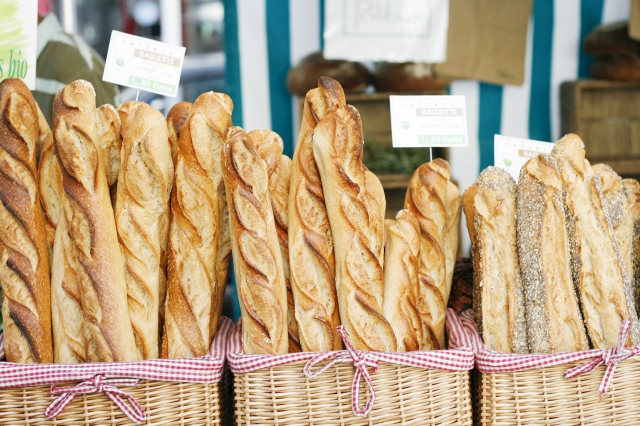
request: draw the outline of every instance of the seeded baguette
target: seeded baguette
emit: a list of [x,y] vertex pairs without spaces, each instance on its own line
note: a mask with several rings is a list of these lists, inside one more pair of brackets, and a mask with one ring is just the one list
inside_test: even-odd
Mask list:
[[633,275],[633,290],[636,309],[637,312],[640,305],[640,293],[639,289],[640,285],[640,184],[637,180],[628,178],[623,180],[623,188],[630,206],[630,210],[634,224],[632,243]]

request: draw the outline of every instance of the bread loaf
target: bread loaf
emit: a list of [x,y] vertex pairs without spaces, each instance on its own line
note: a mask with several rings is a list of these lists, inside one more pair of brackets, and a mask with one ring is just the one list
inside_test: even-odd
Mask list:
[[217,240],[220,227],[219,210],[219,187],[221,183],[220,162],[220,148],[224,142],[227,129],[231,126],[231,114],[233,107],[231,99],[225,94],[209,92],[199,96],[183,129],[179,141],[173,190],[171,196],[171,224],[169,236],[167,296],[165,310],[165,322],[162,347],[162,357],[174,358],[202,356],[207,353],[215,330],[212,331],[211,324],[219,299],[220,290],[216,276]]
[[159,354],[159,303],[161,268],[161,254],[163,250],[159,220],[163,216],[168,215],[169,201],[173,180],[173,166],[164,117],[160,112],[147,105],[142,105],[130,114],[122,125],[122,162],[119,172],[115,216],[119,242],[124,259],[129,311],[139,359],[156,359]]
[[632,237],[632,255],[633,265],[632,288],[634,296],[636,311],[638,311],[638,307],[640,307],[640,255],[640,183],[634,179],[626,178],[628,179],[623,179],[623,188],[629,204],[634,227]]
[[316,352],[342,349],[342,341],[335,328],[340,324],[335,277],[335,260],[333,239],[327,215],[321,180],[313,153],[312,136],[318,121],[346,102],[341,86],[334,80],[323,76],[318,82],[318,87],[308,92],[305,99],[302,121],[295,152],[292,160],[289,199],[289,226],[288,230],[289,242],[289,259],[291,265],[305,265],[291,269],[290,279],[295,306],[295,316],[298,323],[302,350]]
[[60,167],[56,155],[53,140],[53,134],[49,130],[49,136],[44,140],[41,153],[40,161],[38,167],[38,185],[48,245],[49,260],[51,265],[53,257],[53,248],[56,230],[57,225],[61,211],[61,207],[60,200],[62,188],[62,177]]
[[496,167],[489,167],[481,173],[470,194],[465,196],[465,204],[469,204],[471,213],[466,217],[469,229],[474,229],[473,254],[476,258],[474,262],[478,269],[475,274],[473,306],[477,324],[485,345],[492,350],[509,353],[528,353],[527,346],[524,298],[518,259],[516,232],[516,199],[517,185],[507,171]]
[[518,249],[522,282],[525,296],[528,345],[531,353],[545,353],[586,350],[588,345],[577,296],[571,277],[570,250],[571,245],[567,229],[561,177],[554,166],[554,159],[548,155],[540,155],[529,160],[521,170],[519,180],[517,215]]
[[242,315],[243,349],[246,354],[287,354],[289,346],[287,322],[287,296],[282,259],[274,217],[269,195],[267,165],[256,153],[248,136],[241,128],[235,127],[229,130],[222,154],[222,167],[230,215],[231,237],[235,274]]
[[175,164],[177,157],[178,143],[181,133],[188,116],[191,111],[193,104],[189,102],[179,102],[172,107],[169,111],[166,119],[167,123],[168,137],[169,145],[171,149],[172,159]]
[[127,308],[127,294],[123,265],[107,183],[101,160],[95,125],[95,93],[90,83],[79,79],[65,87],[55,96],[53,107],[53,127],[56,152],[61,167],[63,183],[62,207],[79,266],[76,272],[84,318],[84,330],[87,361],[129,361],[137,359],[135,343]]
[[329,78],[341,85],[341,92],[343,87],[346,92],[353,93],[362,92],[372,80],[366,67],[362,63],[343,60],[328,60],[323,57],[323,52],[319,51],[311,54],[305,57],[295,66],[290,69],[287,76],[286,84],[289,91],[293,94],[303,96],[310,90],[314,88],[318,79]]
[[429,330],[429,349],[445,349],[445,324],[447,300],[449,289],[447,279],[445,241],[447,217],[447,191],[450,175],[450,166],[446,161],[439,158],[422,165],[416,170],[410,181],[405,201],[405,208],[413,213],[418,221],[421,231],[421,245],[418,271],[420,286],[418,304],[422,320]]
[[385,225],[386,201],[384,190],[379,180],[376,175],[368,170],[365,165],[364,177],[365,185],[365,203],[367,211],[370,215],[369,222],[371,229],[370,242],[372,250],[384,270]]
[[39,134],[37,143],[36,152],[37,164],[39,165],[41,158],[42,150],[44,146],[47,142],[52,143],[53,134],[49,125],[40,108],[36,102],[37,111],[38,115],[38,130]]
[[633,344],[639,344],[640,333],[629,281],[616,244],[610,218],[603,208],[602,189],[602,181],[585,158],[584,144],[578,136],[570,134],[561,139],[554,147],[552,154],[560,174],[566,203],[571,254],[573,280],[580,294],[583,314],[591,342],[595,348],[615,347],[622,321],[628,319],[632,323],[630,337]]
[[121,159],[120,158],[120,152],[122,144],[121,135],[121,123],[116,109],[112,105],[106,104],[96,108],[96,127],[102,155],[101,156],[108,184],[111,187],[118,180]]
[[290,274],[288,240],[288,201],[290,181],[291,159],[282,154],[284,146],[282,139],[274,132],[267,130],[255,130],[248,133],[251,142],[259,157],[266,162],[269,181],[268,188],[282,257],[283,269],[287,291],[288,315],[287,313],[289,344],[289,353],[301,351],[298,322],[295,317],[295,306],[290,281]]
[[49,363],[53,361],[52,349],[50,282],[47,237],[41,209],[37,180],[36,152],[39,135],[38,118],[38,109],[31,93],[24,83],[17,79],[5,79],[0,84],[0,159],[0,280],[2,291],[2,311],[4,330],[4,350],[7,361],[22,363]]
[[362,163],[363,148],[362,127],[358,111],[353,106],[342,106],[321,120],[314,131],[313,144],[314,157],[320,173],[331,231],[335,242],[336,278],[341,323],[351,335],[350,340],[356,349],[394,352],[397,348],[396,338],[390,325],[383,315],[383,305],[384,281],[382,263],[378,256],[383,238],[382,218],[378,206],[371,211],[371,206],[378,203],[368,197],[373,191],[367,191],[365,168]]
[[449,181],[447,185],[446,194],[446,227],[444,239],[446,274],[445,283],[446,295],[445,299],[448,301],[451,290],[453,275],[458,249],[460,228],[461,212],[462,196],[458,187],[453,182]]
[[384,315],[393,329],[397,340],[398,352],[412,351],[420,349],[426,344],[425,337],[427,333],[426,326],[422,323],[417,306],[418,286],[418,277],[417,268],[420,245],[420,232],[418,223],[413,214],[407,210],[401,210],[397,215],[395,221],[387,220],[386,233],[384,279],[385,284],[383,301]]

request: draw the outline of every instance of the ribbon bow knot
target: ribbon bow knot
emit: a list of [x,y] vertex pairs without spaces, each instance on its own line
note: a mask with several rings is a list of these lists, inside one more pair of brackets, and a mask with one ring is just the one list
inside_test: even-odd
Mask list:
[[[347,350],[347,354],[340,351],[334,351],[322,353],[308,361],[303,370],[304,374],[309,378],[315,378],[319,376],[336,363],[340,363],[349,362],[353,364],[355,371],[352,387],[351,403],[354,415],[361,417],[368,415],[372,408],[375,401],[375,392],[371,378],[369,368],[376,372],[378,368],[379,362],[378,358],[372,353],[368,351],[357,351],[350,343],[347,337],[351,334],[341,325],[336,328],[345,344]],[[365,382],[371,394],[365,405],[364,409],[361,409],[359,405],[360,381],[361,377]],[[311,369],[317,364],[330,359],[329,363],[316,372],[311,372]]]
[[[131,395],[121,390],[117,386],[139,386],[140,379],[106,379],[103,374],[99,374],[90,379],[74,386],[66,387],[59,387],[52,385],[49,391],[49,395],[60,395],[50,403],[44,411],[44,415],[47,419],[51,420],[60,414],[68,404],[72,402],[78,394],[102,392],[127,415],[133,422],[140,423],[146,420],[146,414],[144,410]],[[129,401],[129,406],[125,401]]]
[[601,355],[588,362],[572,368],[566,371],[564,375],[565,379],[570,379],[592,371],[601,365],[606,365],[605,374],[598,388],[600,395],[600,400],[606,394],[614,373],[617,363],[623,361],[640,353],[640,348],[636,347],[625,349],[624,346],[628,338],[631,325],[630,321],[624,319],[619,333],[617,343],[615,348],[609,348],[603,349]]

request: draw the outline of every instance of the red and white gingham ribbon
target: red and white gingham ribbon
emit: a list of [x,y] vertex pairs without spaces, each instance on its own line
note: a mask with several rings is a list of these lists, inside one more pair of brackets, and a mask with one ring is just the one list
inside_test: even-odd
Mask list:
[[624,320],[621,327],[618,338],[616,348],[611,348],[603,349],[601,355],[586,363],[577,366],[566,371],[564,375],[565,379],[570,379],[592,371],[596,368],[603,364],[607,366],[604,376],[598,388],[602,398],[606,393],[613,376],[617,363],[625,360],[640,353],[640,348],[636,347],[625,349],[624,347],[627,340],[631,325],[631,321]]
[[[59,387],[52,385],[49,391],[49,395],[60,395],[53,401],[49,405],[44,411],[44,416],[50,420],[59,415],[69,403],[71,403],[78,394],[82,394],[98,392],[103,393],[127,415],[133,422],[140,423],[146,420],[146,414],[144,410],[132,396],[116,387],[117,386],[138,386],[141,380],[124,378],[120,379],[105,379],[103,374],[99,374],[89,380],[70,387]],[[128,401],[130,405],[127,405],[124,399]]]
[[[336,363],[341,362],[351,362],[355,368],[355,372],[352,387],[352,408],[354,415],[360,417],[367,416],[371,410],[375,401],[375,391],[368,368],[371,367],[375,373],[378,368],[379,360],[374,354],[368,351],[357,351],[348,340],[349,332],[341,325],[336,328],[341,336],[347,350],[347,354],[334,351],[321,353],[308,361],[303,370],[305,375],[309,378],[315,378],[319,376]],[[371,396],[366,403],[364,409],[360,409],[359,404],[360,380],[362,377],[368,386]],[[314,373],[311,372],[312,367],[329,359],[333,359],[328,364],[318,371]]]

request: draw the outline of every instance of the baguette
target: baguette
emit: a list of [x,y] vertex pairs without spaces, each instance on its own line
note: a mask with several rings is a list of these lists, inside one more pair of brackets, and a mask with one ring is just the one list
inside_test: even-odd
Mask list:
[[36,153],[37,163],[39,167],[41,159],[42,151],[46,143],[53,143],[52,141],[53,135],[50,127],[47,121],[38,104],[36,103],[37,110],[38,116],[38,124],[39,134],[37,143],[36,148]]
[[292,269],[290,280],[295,306],[295,315],[299,328],[301,349],[305,351],[318,352],[342,349],[342,341],[336,329],[340,324],[335,276],[335,259],[333,239],[328,219],[322,185],[313,152],[312,136],[317,123],[332,111],[345,103],[344,93],[338,82],[328,77],[321,77],[318,82],[318,87],[308,92],[305,98],[302,121],[295,152],[292,160],[289,197],[289,225],[288,232],[289,260],[291,265],[304,265]]
[[50,268],[52,267],[53,249],[57,225],[61,211],[61,206],[60,202],[62,187],[62,177],[60,167],[56,156],[52,132],[49,132],[49,136],[44,140],[41,153],[40,161],[38,167],[38,185],[40,196],[40,200],[43,213],[46,233],[47,237]]
[[458,250],[460,227],[461,213],[462,195],[459,189],[453,182],[449,181],[447,185],[446,194],[446,228],[444,237],[445,259],[445,265],[446,275],[445,282],[446,296],[445,298],[448,302],[451,290],[456,259]]
[[96,108],[96,124],[98,139],[101,150],[101,156],[106,176],[108,186],[110,187],[115,184],[119,176],[119,173],[121,160],[120,156],[122,144],[121,133],[121,122],[117,111],[112,105],[106,104]]
[[53,105],[53,116],[54,142],[62,173],[63,188],[62,205],[72,244],[79,267],[75,270],[84,318],[84,329],[86,360],[90,362],[101,361],[131,361],[137,359],[136,347],[127,307],[127,294],[123,263],[117,237],[115,222],[95,126],[95,93],[91,84],[83,80],[78,80],[65,87],[56,95]]
[[17,79],[5,79],[0,84],[0,148],[0,279],[2,291],[2,312],[4,328],[4,350],[7,361],[21,363],[49,363],[53,362],[52,347],[50,283],[47,236],[41,209],[37,180],[36,153],[39,134],[38,119],[38,108],[30,91],[22,81]]
[[239,127],[233,127],[228,131],[221,158],[223,174],[230,214],[231,239],[235,273],[242,315],[243,347],[245,354],[284,354],[288,352],[287,295],[282,259],[273,211],[269,195],[267,165],[254,150],[249,136]]
[[640,344],[640,330],[631,292],[631,285],[616,243],[610,217],[603,207],[602,180],[599,174],[595,173],[585,157],[584,144],[578,136],[570,134],[561,139],[551,152],[561,177],[566,204],[571,253],[573,280],[580,293],[584,320],[593,346],[598,349],[616,346],[619,331],[623,320],[631,320],[630,342],[634,345]]
[[384,279],[381,259],[378,257],[384,234],[379,204],[368,196],[374,191],[367,191],[367,179],[362,161],[363,148],[362,127],[358,112],[353,106],[342,106],[321,120],[314,131],[313,144],[314,157],[320,173],[330,226],[335,241],[336,279],[341,322],[351,336],[351,341],[357,350],[396,352],[397,344],[393,330],[383,314]]
[[421,349],[426,345],[425,337],[428,333],[420,317],[417,305],[418,282],[417,265],[420,247],[420,232],[418,223],[413,214],[407,210],[402,210],[397,213],[396,220],[386,220],[385,266],[384,271],[384,295],[383,299],[384,315],[393,329],[397,340],[397,352],[413,351]]
[[181,133],[188,116],[192,109],[193,104],[189,102],[179,102],[172,107],[169,111],[166,118],[168,135],[168,140],[171,151],[172,160],[175,165],[177,158],[178,144]]
[[220,164],[219,159],[220,149],[225,139],[225,134],[231,124],[232,100],[225,94],[209,92],[199,96],[183,129],[179,141],[173,189],[171,196],[171,223],[169,235],[167,291],[162,349],[162,358],[198,357],[206,354],[215,331],[211,327],[217,304],[222,302],[219,297],[220,291],[215,264],[217,257],[217,237],[220,227],[219,206]]
[[446,161],[439,158],[422,165],[416,170],[410,181],[405,201],[405,208],[414,214],[420,226],[421,234],[421,244],[418,270],[420,287],[419,292],[419,306],[421,318],[429,330],[428,349],[444,349],[445,339],[445,322],[448,291],[446,280],[446,256],[444,243],[446,232],[447,215],[446,202],[447,188],[450,176],[450,166]]
[[521,170],[519,180],[517,216],[518,250],[522,282],[526,307],[527,336],[530,353],[546,353],[576,351],[588,349],[588,343],[579,306],[579,298],[574,287],[571,276],[570,247],[565,208],[561,178],[554,164],[554,159],[548,155],[540,155],[529,160]]
[[295,315],[295,305],[290,280],[290,273],[288,239],[288,202],[291,166],[291,159],[282,154],[284,145],[282,139],[274,132],[267,130],[255,130],[248,133],[251,142],[259,157],[266,162],[269,182],[268,189],[282,256],[283,270],[287,291],[287,297],[288,311],[287,316],[289,344],[289,353],[301,351],[299,328]]
[[169,201],[173,180],[173,166],[164,117],[161,113],[147,105],[142,105],[129,115],[122,125],[122,163],[119,171],[115,214],[118,236],[124,259],[129,311],[135,339],[138,359],[156,359],[159,354],[159,323],[160,279],[164,275],[161,270],[162,265],[161,256],[163,250],[161,238],[160,218],[168,215]]
[[496,167],[489,167],[481,173],[469,195],[465,194],[465,203],[470,206],[470,213],[466,217],[469,229],[474,228],[473,255],[477,270],[475,274],[473,308],[480,333],[488,349],[508,353],[527,353],[525,306],[518,259],[516,232],[516,199],[517,185],[507,171]]
[[632,279],[635,304],[637,311],[640,304],[640,293],[639,289],[640,285],[640,183],[634,179],[626,178],[628,179],[623,179],[623,188],[630,206],[630,210],[634,226],[632,237],[632,249],[633,271]]

